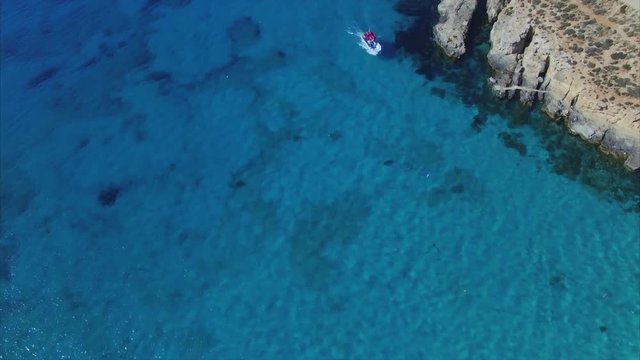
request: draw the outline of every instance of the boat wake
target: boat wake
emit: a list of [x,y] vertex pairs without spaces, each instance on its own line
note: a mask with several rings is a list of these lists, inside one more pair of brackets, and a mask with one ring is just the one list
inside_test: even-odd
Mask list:
[[375,48],[373,48],[367,44],[363,37],[365,32],[358,27],[351,27],[347,28],[346,32],[350,35],[354,36],[357,40],[357,44],[369,54],[375,56],[377,56],[381,52],[382,48],[379,42],[377,42]]

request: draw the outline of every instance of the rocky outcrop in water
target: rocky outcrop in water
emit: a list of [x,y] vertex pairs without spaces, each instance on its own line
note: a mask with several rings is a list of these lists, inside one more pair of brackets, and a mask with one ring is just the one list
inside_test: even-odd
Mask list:
[[[640,169],[640,89],[639,84],[640,60],[640,27],[638,23],[639,10],[620,0],[535,0],[529,1],[487,0],[487,16],[490,20],[495,19],[490,35],[491,49],[488,55],[488,62],[494,71],[491,81],[497,96],[511,98],[517,95],[524,104],[530,105],[539,100],[545,111],[554,118],[563,119],[570,131],[588,141],[597,144],[603,152],[612,154],[625,160],[625,165],[631,169]],[[451,42],[437,40],[449,55],[447,47]],[[458,27],[467,27],[469,19],[460,21]],[[467,6],[476,5],[476,1],[469,1]],[[452,3],[444,0],[439,5]],[[452,8],[444,5],[443,10]],[[446,19],[455,18],[440,15]]]
[[439,22],[434,28],[434,38],[448,56],[458,58],[465,53],[465,41],[469,25],[473,14],[477,4],[477,0],[442,0],[438,6],[438,12],[440,16]]

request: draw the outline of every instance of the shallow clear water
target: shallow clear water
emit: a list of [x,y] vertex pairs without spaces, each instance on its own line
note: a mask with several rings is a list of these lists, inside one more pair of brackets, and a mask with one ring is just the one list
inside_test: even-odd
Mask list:
[[[2,5],[1,122],[0,359],[635,359],[640,350],[640,259],[637,176],[626,172],[537,112],[528,113],[483,93],[484,68],[471,57],[447,70],[430,53],[417,58],[400,49],[390,50],[400,31],[431,17],[414,18],[394,9],[394,1],[351,2],[344,0],[302,1],[119,1],[5,1]],[[345,30],[355,25],[376,30],[386,48],[382,57],[368,56]]]

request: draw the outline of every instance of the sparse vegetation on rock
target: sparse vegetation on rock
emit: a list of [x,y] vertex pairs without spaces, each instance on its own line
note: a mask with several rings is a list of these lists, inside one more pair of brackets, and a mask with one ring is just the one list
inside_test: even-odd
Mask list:
[[[579,116],[583,129],[599,129],[578,134],[591,141],[600,142],[604,137],[602,131],[616,127],[615,131],[610,131],[605,146],[607,152],[621,154],[624,158],[630,154],[640,154],[640,140],[636,137],[640,127],[640,108],[640,28],[640,12],[618,0],[529,0],[527,1],[510,1],[502,11],[503,16],[518,17],[532,23],[534,38],[547,40],[549,49],[533,51],[547,51],[550,59],[541,76],[544,78],[547,71],[553,72],[555,76],[545,80],[545,90],[549,91],[544,97],[545,106],[550,114],[568,114],[565,109],[570,106],[575,116]],[[501,77],[497,74],[496,80],[502,88],[510,88],[522,81],[531,81],[531,75],[526,79],[526,74],[538,71],[530,68],[539,66],[540,60],[532,61],[531,54],[527,55],[527,46],[539,47],[540,43],[533,45],[526,44],[525,49],[513,54],[522,70],[525,79],[507,74]],[[628,162],[640,168],[640,156]],[[617,136],[625,139],[617,143],[613,134]],[[631,147],[623,147],[625,142],[632,143]],[[575,119],[567,123],[575,123]],[[575,102],[579,95],[580,101]]]

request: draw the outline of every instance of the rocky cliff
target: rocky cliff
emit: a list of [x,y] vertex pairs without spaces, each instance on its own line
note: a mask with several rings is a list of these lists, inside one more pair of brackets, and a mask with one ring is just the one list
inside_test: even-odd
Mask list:
[[486,0],[487,14],[487,15],[489,22],[493,22],[496,20],[499,13],[505,5],[506,4],[508,0]]
[[440,16],[440,21],[434,28],[434,36],[435,40],[442,48],[448,56],[457,58],[464,54],[465,50],[465,41],[469,24],[477,4],[477,0],[442,0],[438,6],[438,12]]
[[[590,142],[597,143],[604,152],[611,153],[625,160],[625,165],[632,169],[640,169],[640,96],[639,77],[640,11],[619,0],[487,0],[487,18],[491,21],[495,17],[490,37],[491,49],[488,55],[488,62],[495,71],[491,79],[497,96],[511,98],[518,95],[522,102],[529,105],[539,99],[544,110],[554,118],[563,119],[571,132]],[[468,27],[468,20],[458,23],[459,27]],[[476,1],[470,1],[468,6],[475,5]]]

